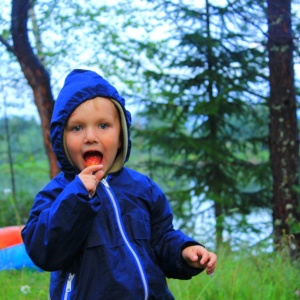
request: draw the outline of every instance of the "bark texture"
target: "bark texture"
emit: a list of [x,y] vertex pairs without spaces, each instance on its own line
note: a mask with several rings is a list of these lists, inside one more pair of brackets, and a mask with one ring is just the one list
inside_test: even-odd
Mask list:
[[292,236],[296,244],[300,245],[300,235],[293,230],[299,225],[298,196],[293,187],[299,183],[299,168],[298,157],[299,145],[297,125],[295,89],[294,84],[293,53],[294,47],[292,30],[291,25],[291,0],[268,0],[268,45],[269,59],[270,81],[270,96],[269,100],[270,116],[270,147],[271,163],[273,179],[273,218],[274,224],[275,244],[278,246],[282,245],[283,238],[287,236]]

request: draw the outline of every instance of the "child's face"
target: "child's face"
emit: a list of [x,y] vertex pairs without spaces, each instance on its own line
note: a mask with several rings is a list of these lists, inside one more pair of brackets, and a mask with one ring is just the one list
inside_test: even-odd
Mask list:
[[98,162],[102,164],[104,173],[108,171],[112,165],[116,157],[118,150],[121,146],[121,127],[118,112],[112,101],[106,98],[98,97],[86,101],[76,108],[69,118],[65,130],[65,145],[69,156],[75,166],[81,171],[87,167],[87,161],[89,157],[93,156]]

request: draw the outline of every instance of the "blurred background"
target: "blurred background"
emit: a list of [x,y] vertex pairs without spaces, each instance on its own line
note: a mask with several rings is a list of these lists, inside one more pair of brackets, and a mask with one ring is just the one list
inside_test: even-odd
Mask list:
[[120,1],[42,0],[30,1],[2,0],[0,6],[0,227],[25,224],[36,193],[59,172],[49,139],[49,124],[54,103],[66,75],[75,67],[95,70],[118,88],[133,116],[132,136],[133,150],[127,166],[146,174],[155,180],[167,194],[175,216],[175,225],[214,250],[226,245],[230,251],[244,250],[273,252],[287,244],[290,256],[299,255],[300,236],[299,173],[299,29],[299,1],[225,0]]

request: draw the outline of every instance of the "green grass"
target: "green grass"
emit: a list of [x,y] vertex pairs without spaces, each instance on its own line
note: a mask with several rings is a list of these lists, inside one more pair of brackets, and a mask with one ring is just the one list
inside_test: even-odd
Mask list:
[[[262,253],[255,256],[241,252],[234,254],[223,251],[218,251],[218,266],[214,276],[208,276],[204,273],[187,281],[169,279],[168,284],[176,300],[187,300],[191,299],[196,300],[228,300],[232,299],[237,300],[287,300],[300,299],[297,291],[300,291],[300,267],[299,262],[291,262],[284,254]],[[0,295],[0,300],[21,300],[28,299],[41,300],[47,300],[48,295],[49,273],[45,272],[39,272],[25,269],[18,271],[0,271],[0,282],[1,286]],[[30,290],[26,295],[20,290],[29,287]]]
[[2,300],[47,300],[48,298],[49,277],[49,273],[45,272],[40,272],[27,269],[20,270],[0,271],[0,285],[1,283],[0,298]]
[[169,280],[169,286],[176,299],[211,300],[221,299],[224,300],[283,300],[300,299],[299,293],[300,291],[300,262],[291,262],[284,254],[266,253],[262,253],[258,255],[251,255],[240,252],[237,254],[228,253],[224,252],[218,253],[218,265],[214,276],[207,276],[204,272],[188,281]]

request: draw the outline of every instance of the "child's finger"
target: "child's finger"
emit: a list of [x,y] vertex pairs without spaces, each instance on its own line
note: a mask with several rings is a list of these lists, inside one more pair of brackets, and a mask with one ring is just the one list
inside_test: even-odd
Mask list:
[[83,174],[91,174],[100,170],[104,167],[103,166],[102,164],[98,165],[94,165],[87,167],[80,172]]
[[197,247],[193,247],[191,252],[190,255],[190,259],[193,261],[198,261],[202,256],[202,252],[198,250],[200,249]]
[[217,261],[217,257],[214,253],[210,253],[209,261],[207,265],[206,272],[209,275],[213,275],[214,271],[216,267]]
[[99,183],[101,181],[105,174],[104,173],[102,170],[100,170],[95,173],[94,174],[96,178],[98,181]]
[[206,251],[203,252],[202,251],[200,255],[199,253],[199,257],[201,257],[200,262],[201,265],[205,265],[206,264],[209,257],[209,253]]

